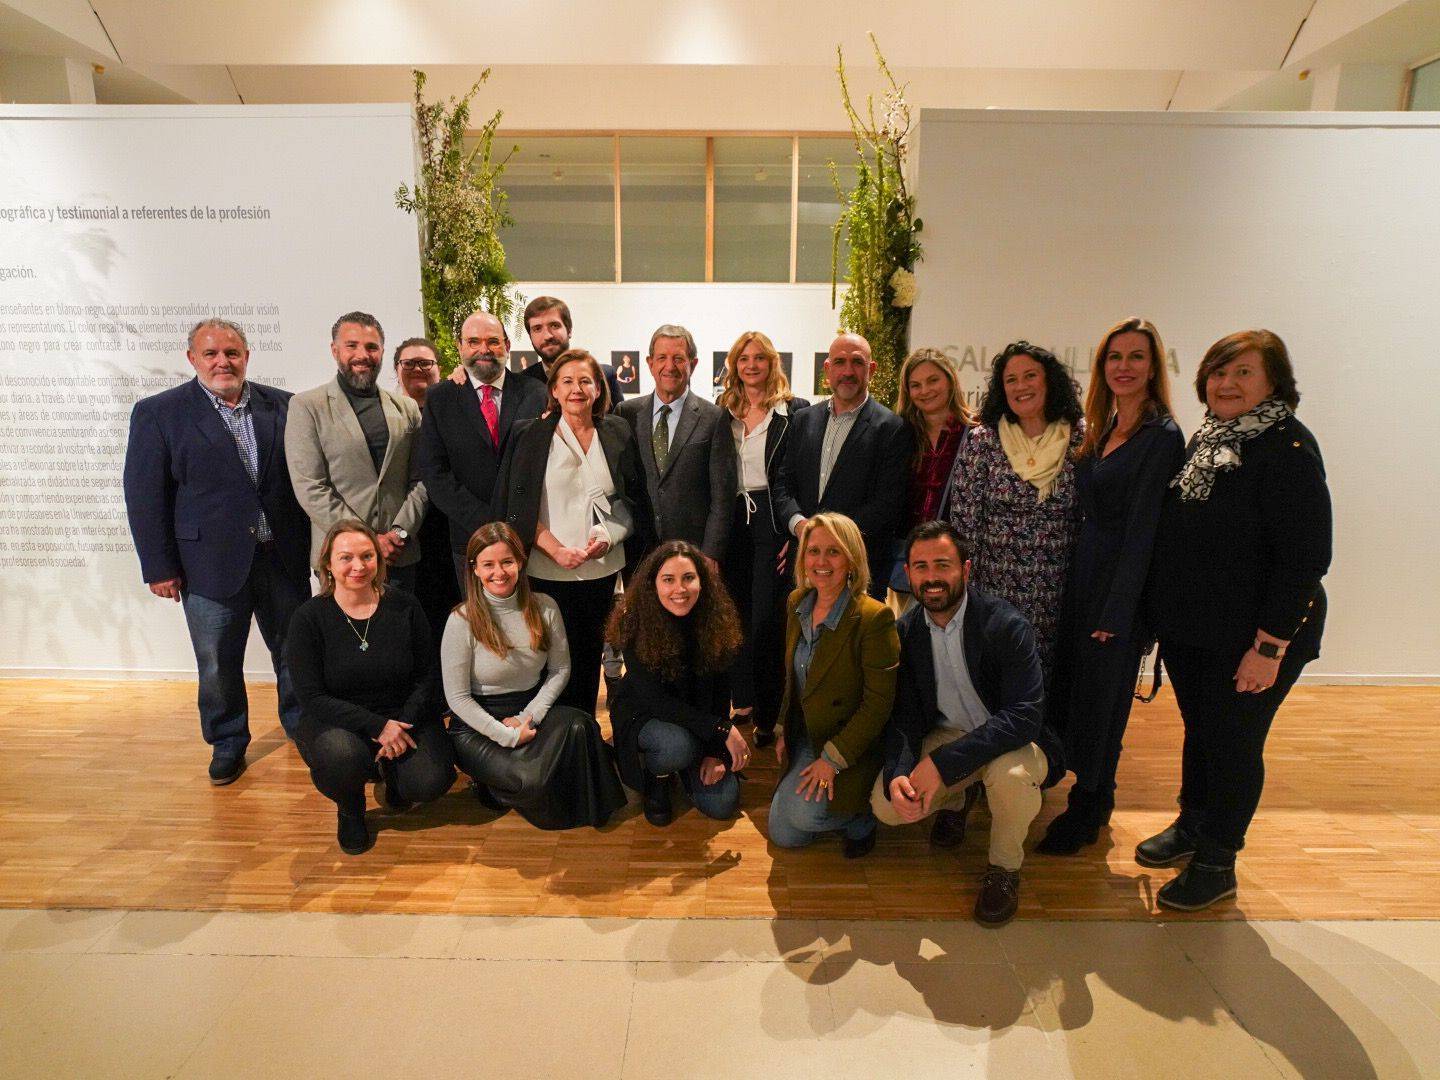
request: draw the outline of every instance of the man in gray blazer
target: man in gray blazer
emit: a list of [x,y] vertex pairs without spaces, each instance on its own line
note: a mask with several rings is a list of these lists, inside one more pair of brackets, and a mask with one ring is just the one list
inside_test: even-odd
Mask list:
[[426,492],[410,462],[421,425],[421,411],[414,401],[381,388],[376,383],[384,358],[384,331],[373,315],[359,311],[340,316],[332,328],[331,351],[338,367],[337,379],[293,397],[285,438],[286,456],[297,500],[311,521],[311,564],[317,559],[326,533],[340,518],[359,518],[376,531],[391,580],[405,588],[413,588],[414,567],[421,554],[416,538],[427,507]]
[[707,556],[719,563],[724,557],[738,485],[736,448],[728,416],[716,405],[692,392],[689,381],[699,359],[693,335],[682,326],[668,324],[660,326],[651,337],[647,363],[656,387],[653,393],[625,400],[615,411],[634,428],[644,468],[657,540],[682,539],[698,545]]

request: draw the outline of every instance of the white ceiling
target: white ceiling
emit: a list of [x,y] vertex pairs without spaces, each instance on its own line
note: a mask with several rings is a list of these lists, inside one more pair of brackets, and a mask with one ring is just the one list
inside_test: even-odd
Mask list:
[[504,108],[506,128],[555,130],[630,129],[808,130],[845,128],[834,76],[835,47],[843,45],[860,93],[877,87],[865,32],[874,29],[914,104],[935,107],[1186,109],[1306,107],[1310,96],[1301,71],[1341,63],[1408,64],[1440,51],[1440,0],[919,0],[883,4],[870,0],[484,0],[0,0],[0,52],[64,56],[105,65],[96,79],[97,100],[113,102],[178,101],[269,103],[405,100],[411,95],[409,68],[422,65],[431,75],[433,93],[461,93],[486,65],[494,67],[483,105]]

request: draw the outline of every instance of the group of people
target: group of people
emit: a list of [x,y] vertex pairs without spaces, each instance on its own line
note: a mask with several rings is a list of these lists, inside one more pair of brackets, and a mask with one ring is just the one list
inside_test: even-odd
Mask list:
[[[1294,415],[1300,397],[1285,345],[1268,330],[1230,334],[1208,350],[1194,380],[1206,419],[1187,445],[1172,415],[1165,347],[1151,322],[1127,318],[1102,336],[1085,398],[1052,352],[1019,340],[996,357],[977,413],[967,406],[954,360],[938,349],[918,348],[903,363],[895,412],[868,394],[875,365],[864,337],[840,334],[823,363],[832,398],[814,406],[792,394],[772,340],[749,330],[730,347],[716,403],[691,391],[697,345],[683,325],[660,325],[645,357],[655,390],[622,400],[614,371],[572,346],[568,306],[547,295],[523,312],[536,364],[511,372],[506,327],[485,311],[466,318],[457,337],[461,365],[443,381],[434,344],[412,337],[394,351],[398,394],[377,385],[386,357],[382,327],[366,312],[342,314],[331,330],[336,379],[297,395],[247,380],[248,346],[239,325],[209,318],[191,331],[187,354],[197,378],[135,404],[125,468],[126,503],[145,582],[155,595],[182,602],[197,657],[201,722],[217,786],[241,775],[250,734],[242,662],[252,616],[273,656],[281,717],[321,792],[336,803],[338,844],[352,855],[372,846],[365,787],[396,811],[444,795],[459,765],[483,803],[549,830],[603,825],[635,789],[649,823],[670,824],[677,783],[698,813],[726,819],[739,812],[744,771],[755,751],[773,745],[781,767],[765,829],[780,849],[837,834],[847,858],[871,852],[879,829],[932,817],[931,844],[958,847],[982,788],[993,825],[975,918],[999,926],[1016,913],[1025,842],[1047,788],[1074,772],[1067,804],[1036,847],[1059,857],[1093,844],[1112,813],[1123,737],[1141,660],[1156,637],[1185,722],[1179,818],[1135,851],[1142,866],[1185,866],[1157,895],[1164,906],[1195,911],[1235,893],[1234,864],[1262,792],[1264,740],[1277,709],[1321,642],[1331,527],[1328,491],[1316,440]],[[613,736],[608,744],[594,716],[603,673]]]

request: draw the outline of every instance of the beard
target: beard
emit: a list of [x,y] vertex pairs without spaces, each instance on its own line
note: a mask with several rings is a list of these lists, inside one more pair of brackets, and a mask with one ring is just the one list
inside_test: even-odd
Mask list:
[[[922,582],[914,594],[917,601],[929,611],[943,611],[958,606],[964,594],[965,586],[963,582],[956,587],[945,581],[932,580]],[[943,590],[939,595],[930,595],[926,590],[937,586]]]
[[360,393],[367,393],[375,387],[378,377],[378,367],[362,368],[345,367],[340,369],[339,374],[342,381],[351,389]]
[[466,360],[466,366],[475,372],[482,381],[493,382],[503,369],[504,363],[487,353],[481,352],[474,355]]

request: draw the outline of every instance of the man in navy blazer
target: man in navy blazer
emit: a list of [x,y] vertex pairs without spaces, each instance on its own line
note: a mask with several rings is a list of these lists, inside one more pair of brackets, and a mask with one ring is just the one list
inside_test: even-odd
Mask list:
[[187,355],[197,378],[135,403],[123,475],[127,513],[144,580],[154,595],[182,603],[197,661],[201,731],[213,750],[209,773],[212,784],[226,785],[243,773],[250,736],[243,664],[252,615],[258,624],[276,671],[280,719],[288,735],[299,723],[299,707],[283,657],[284,640],[293,611],[309,597],[309,524],[293,493],[284,451],[284,432],[290,393],[245,379],[250,351],[242,328],[218,317],[200,322],[189,334]]
[[419,439],[419,468],[429,499],[448,517],[452,560],[463,596],[467,572],[463,555],[470,536],[481,526],[498,519],[493,502],[504,449],[516,422],[538,417],[549,401],[547,385],[506,370],[510,341],[499,319],[479,310],[465,320],[457,343],[465,381],[443,380],[427,392]]
[[975,918],[992,927],[1006,923],[1017,910],[1024,839],[1042,803],[1041,790],[1059,780],[1064,771],[1059,738],[1043,724],[1043,679],[1032,627],[1009,603],[969,586],[970,562],[966,544],[950,524],[936,521],[917,526],[906,541],[906,570],[917,604],[898,623],[901,651],[894,708],[885,732],[885,765],[872,794],[872,808],[881,822],[897,826],[937,813],[931,839],[939,847],[955,847],[964,840],[965,818],[983,782],[992,819],[989,862],[975,905]]
[[784,463],[787,495],[775,510],[796,537],[805,520],[819,511],[839,512],[857,523],[866,545],[873,597],[883,599],[891,574],[897,541],[903,525],[909,478],[908,469],[914,450],[913,434],[906,422],[869,396],[868,387],[876,367],[868,341],[858,334],[842,334],[833,341],[823,366],[833,395],[828,403],[799,411],[793,420]]

